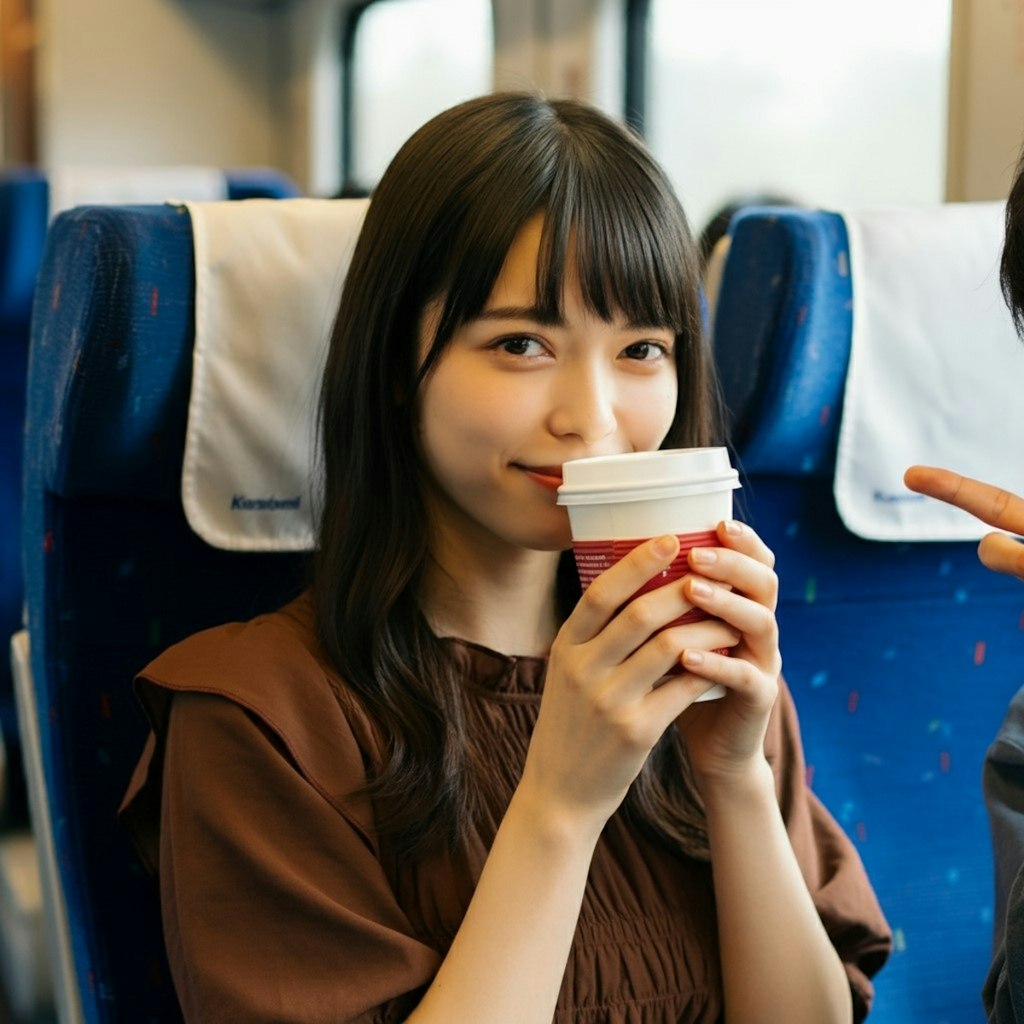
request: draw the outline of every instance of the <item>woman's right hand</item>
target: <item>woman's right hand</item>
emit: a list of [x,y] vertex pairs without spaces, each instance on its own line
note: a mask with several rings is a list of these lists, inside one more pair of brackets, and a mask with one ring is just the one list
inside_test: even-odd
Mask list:
[[734,646],[740,639],[737,631],[719,620],[710,619],[658,631],[693,607],[683,596],[684,578],[629,600],[643,585],[670,565],[678,551],[678,540],[669,534],[640,545],[593,581],[559,632],[552,647],[539,717],[533,734],[520,787],[541,800],[544,808],[575,828],[593,828],[596,835],[621,802],[658,738],[711,684],[687,673],[656,686],[671,670],[678,669],[682,649],[714,650]]

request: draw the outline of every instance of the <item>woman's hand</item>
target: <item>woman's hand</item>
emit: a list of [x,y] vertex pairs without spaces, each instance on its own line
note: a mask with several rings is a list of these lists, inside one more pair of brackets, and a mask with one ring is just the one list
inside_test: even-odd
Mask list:
[[741,636],[730,657],[704,653],[699,659],[683,656],[689,672],[727,687],[724,698],[694,705],[677,719],[704,801],[713,878],[726,1018],[733,1024],[781,1020],[791,1024],[849,1024],[853,1014],[849,982],[839,956],[819,916],[791,842],[776,794],[776,780],[763,751],[765,731],[777,693],[781,663],[776,620],[777,584],[772,553],[749,527],[728,521],[717,528],[721,547],[690,551],[690,567],[700,574],[689,578],[684,588],[695,604],[734,627]]
[[763,745],[768,719],[776,697],[781,666],[775,611],[778,591],[773,554],[749,527],[731,520],[718,525],[717,531],[722,548],[694,548],[689,554],[689,563],[695,574],[686,578],[683,591],[692,603],[734,629],[740,638],[729,656],[689,647],[683,654],[682,663],[690,677],[726,687],[725,697],[696,704],[679,717],[676,724],[686,741],[690,759],[701,786],[747,776],[749,770],[763,764]]
[[[923,466],[910,466],[905,473],[904,482],[909,489],[955,506],[973,515],[989,525],[1013,534],[1024,535],[1024,499],[998,487],[969,478],[942,468]],[[978,555],[982,563],[992,570],[1014,576],[1024,581],[1024,545],[1005,533],[993,533],[985,536],[979,544]]]
[[685,595],[690,576],[631,599],[643,585],[669,566],[678,551],[678,540],[671,535],[644,543],[599,576],[585,592],[552,645],[543,698],[520,786],[538,809],[574,826],[599,830],[621,802],[658,738],[711,684],[693,673],[664,677],[678,667],[683,649],[709,651],[733,646],[741,640],[737,628],[717,619],[663,628],[694,607]]

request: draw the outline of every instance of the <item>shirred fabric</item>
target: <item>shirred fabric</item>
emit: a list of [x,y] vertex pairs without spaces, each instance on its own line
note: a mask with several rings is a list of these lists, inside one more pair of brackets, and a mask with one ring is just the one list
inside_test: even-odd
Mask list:
[[[146,862],[159,873],[166,941],[177,990],[187,1021],[257,1024],[392,1024],[410,1013],[452,942],[518,779],[539,707],[546,660],[501,655],[460,640],[445,641],[466,678],[468,728],[476,745],[495,754],[478,783],[482,804],[478,819],[457,847],[400,868],[374,836],[372,807],[350,796],[365,782],[364,767],[380,753],[374,729],[316,650],[308,594],[275,614],[206,631],[172,648],[144,670],[136,685],[154,729],[120,810]],[[724,1016],[711,867],[640,836],[617,814],[608,823],[596,849],[554,1020],[559,1024],[713,1024]],[[795,710],[783,685],[765,742],[788,832],[819,913],[849,975],[857,1021],[864,1018],[872,997],[871,977],[891,949],[891,935],[851,842],[807,788]]]

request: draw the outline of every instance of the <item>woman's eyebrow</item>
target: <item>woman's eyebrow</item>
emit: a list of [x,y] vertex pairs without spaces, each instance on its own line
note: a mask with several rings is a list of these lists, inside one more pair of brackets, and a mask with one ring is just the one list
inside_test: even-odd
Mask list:
[[474,318],[478,320],[511,320],[522,319],[529,320],[545,326],[565,326],[564,317],[557,315],[553,316],[545,313],[537,306],[504,306],[484,309]]
[[[562,315],[549,315],[536,306],[504,306],[484,309],[472,319],[480,321],[501,320],[528,320],[544,326],[565,327],[565,321]],[[630,321],[622,326],[627,330],[656,330],[665,329],[674,330],[670,325],[635,321]]]

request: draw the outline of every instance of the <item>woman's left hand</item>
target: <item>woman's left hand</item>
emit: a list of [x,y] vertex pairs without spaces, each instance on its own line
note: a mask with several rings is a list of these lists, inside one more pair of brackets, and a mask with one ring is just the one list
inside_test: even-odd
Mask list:
[[693,704],[675,722],[686,742],[692,767],[702,785],[745,775],[752,765],[763,764],[763,745],[769,717],[776,698],[781,665],[775,612],[779,585],[774,569],[774,555],[751,528],[735,521],[719,523],[716,531],[722,547],[693,549],[688,555],[692,574],[685,583],[684,595],[696,606],[736,628],[741,639],[728,655],[704,651],[683,651],[682,660],[685,673],[727,688],[724,697]]

